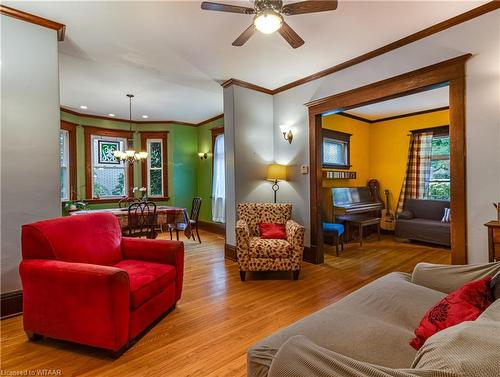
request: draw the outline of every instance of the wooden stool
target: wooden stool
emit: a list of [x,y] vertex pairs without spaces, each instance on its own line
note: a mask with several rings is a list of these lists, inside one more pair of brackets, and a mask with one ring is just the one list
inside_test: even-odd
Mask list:
[[380,242],[380,218],[374,217],[363,217],[365,216],[357,218],[351,218],[347,223],[348,228],[349,226],[349,234],[351,225],[357,226],[359,230],[359,238],[360,246],[364,245],[363,244],[363,228],[367,226],[377,225],[378,239]]

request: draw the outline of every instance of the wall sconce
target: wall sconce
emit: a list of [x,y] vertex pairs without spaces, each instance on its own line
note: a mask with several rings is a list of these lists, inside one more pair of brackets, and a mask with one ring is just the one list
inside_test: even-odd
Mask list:
[[291,144],[293,139],[293,135],[292,131],[290,127],[286,125],[281,125],[279,126],[285,140],[287,141]]
[[199,156],[201,160],[206,159],[207,159],[208,155],[207,153],[199,152],[198,155]]

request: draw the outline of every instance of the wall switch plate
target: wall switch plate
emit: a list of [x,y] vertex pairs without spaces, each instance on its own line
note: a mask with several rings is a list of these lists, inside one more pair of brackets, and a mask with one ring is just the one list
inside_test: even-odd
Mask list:
[[308,174],[309,170],[309,169],[308,165],[301,165],[301,174]]

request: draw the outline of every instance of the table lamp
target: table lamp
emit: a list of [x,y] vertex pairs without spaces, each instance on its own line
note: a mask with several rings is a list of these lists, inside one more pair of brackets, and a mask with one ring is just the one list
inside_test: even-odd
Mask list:
[[274,181],[272,188],[274,192],[274,203],[278,202],[277,201],[277,192],[279,189],[278,181],[286,181],[287,175],[286,167],[285,165],[275,164],[270,164],[269,166],[268,164],[267,175],[266,180],[273,181]]

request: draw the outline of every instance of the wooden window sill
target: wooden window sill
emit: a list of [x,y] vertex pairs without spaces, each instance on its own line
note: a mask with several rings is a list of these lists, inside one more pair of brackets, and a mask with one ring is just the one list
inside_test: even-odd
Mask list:
[[[86,199],[80,200],[90,204],[95,204],[114,203],[118,203],[119,201],[123,199],[124,198],[100,198],[98,199],[95,198],[91,199]],[[154,202],[159,201],[167,201],[171,199],[168,197],[151,197],[147,199]]]

